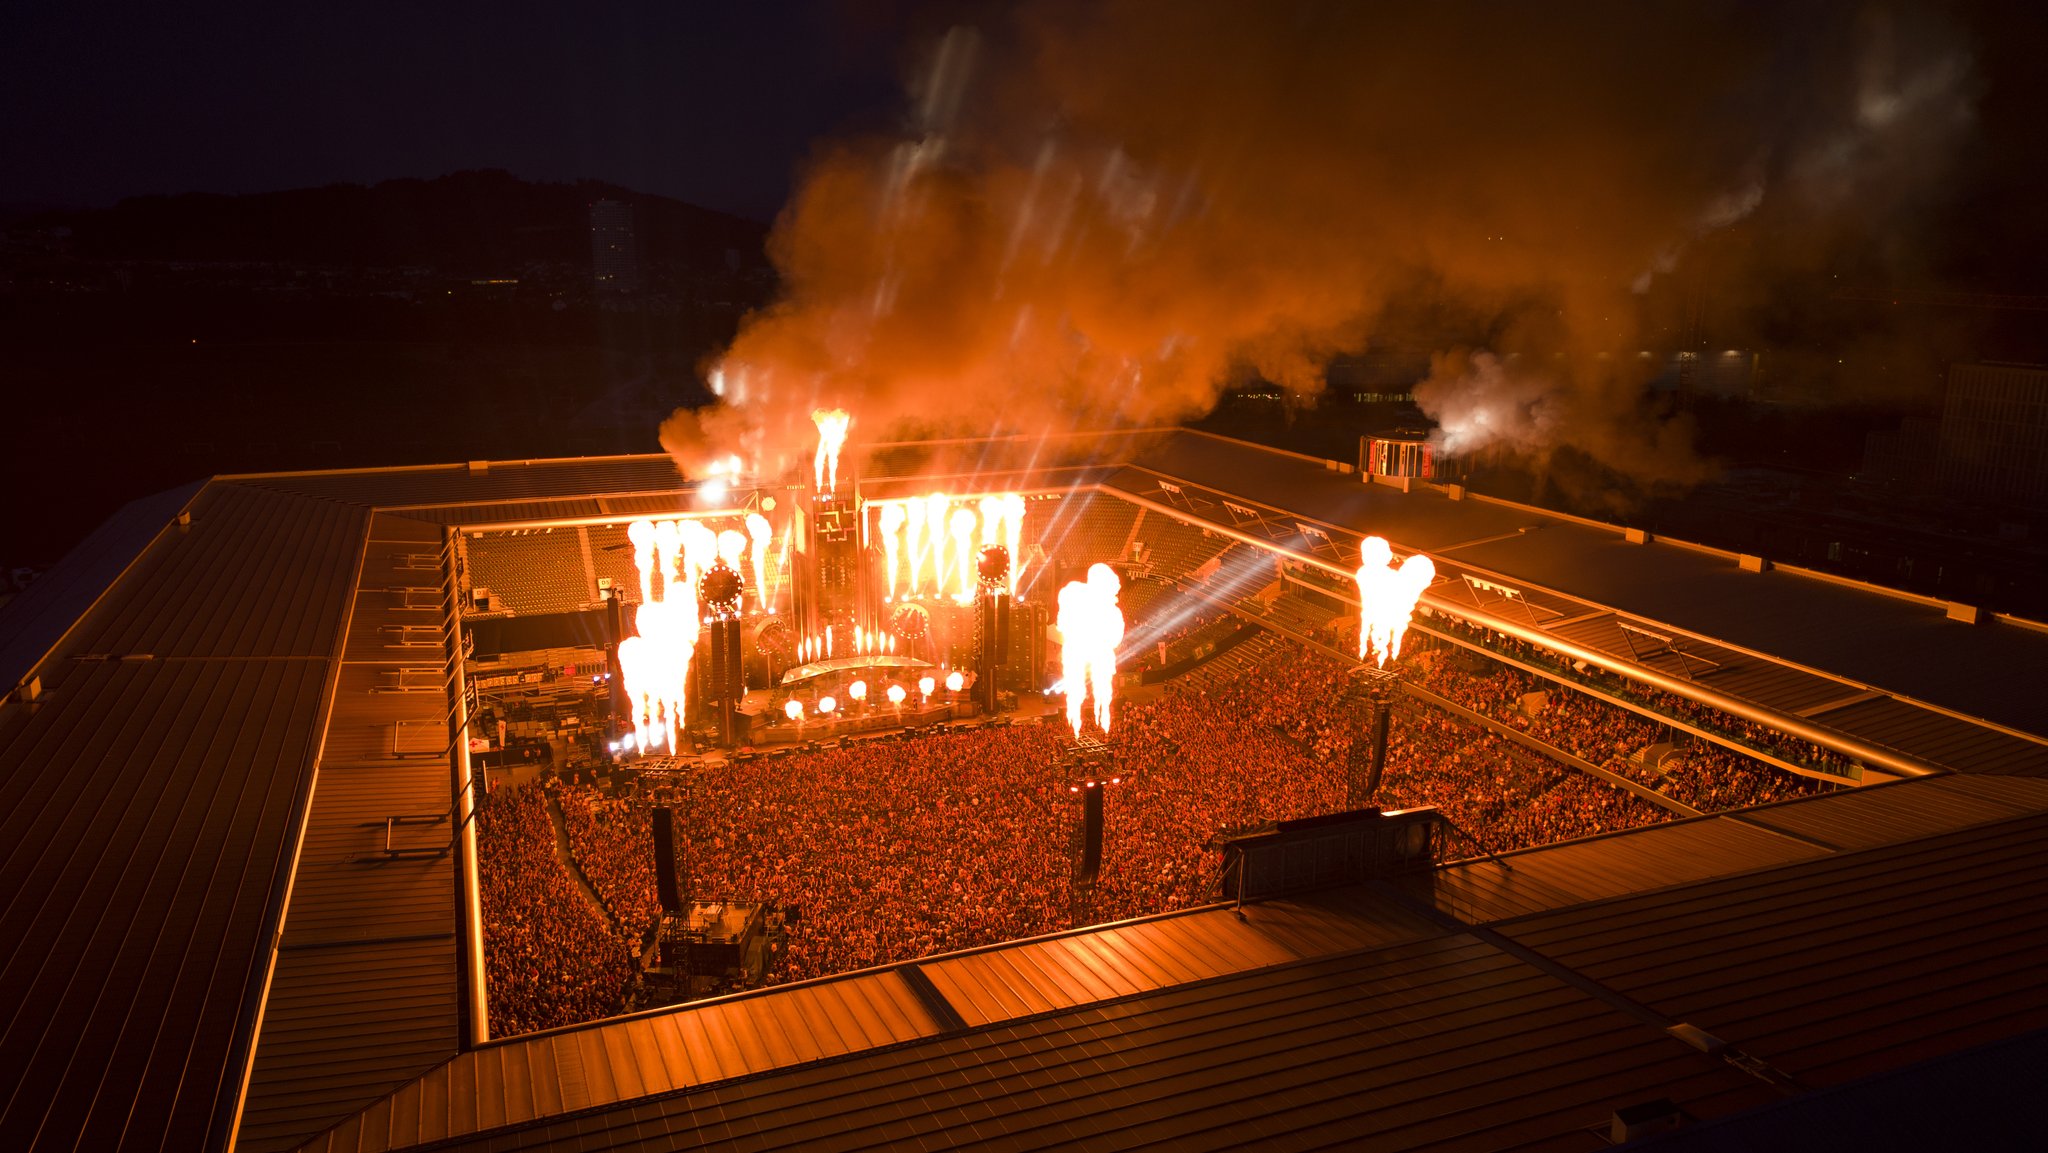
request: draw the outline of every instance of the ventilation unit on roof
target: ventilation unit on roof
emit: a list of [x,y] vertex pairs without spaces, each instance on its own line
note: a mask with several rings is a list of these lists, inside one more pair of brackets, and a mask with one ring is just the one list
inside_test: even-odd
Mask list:
[[1670,1099],[1662,1098],[1618,1109],[1612,1114],[1609,1136],[1612,1143],[1618,1144],[1676,1130],[1683,1127],[1689,1119],[1688,1115]]
[[1270,828],[1218,839],[1224,855],[1223,882],[1225,898],[1251,900],[1350,884],[1429,869],[1433,864],[1442,821],[1436,809],[1427,807],[1389,812],[1371,808],[1277,823]]

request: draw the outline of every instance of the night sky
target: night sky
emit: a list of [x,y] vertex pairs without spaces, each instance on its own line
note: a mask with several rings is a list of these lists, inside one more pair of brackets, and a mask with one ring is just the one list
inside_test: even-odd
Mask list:
[[439,174],[466,168],[505,168],[531,180],[601,179],[765,221],[775,214],[811,141],[837,132],[887,126],[901,105],[901,54],[910,32],[930,11],[890,3],[808,2],[469,3],[297,5],[245,1],[201,4],[39,3],[11,9],[0,51],[0,204],[91,207],[132,195],[197,191],[237,193]]
[[[1763,350],[1772,387],[1816,409],[1927,407],[1948,363],[2048,356],[2047,298],[2048,36],[2038,3],[1980,0],[1429,3],[915,0],[563,3],[45,3],[0,22],[0,224],[89,216],[60,258],[13,237],[0,337],[15,347],[16,436],[0,453],[31,476],[50,446],[91,440],[131,468],[21,551],[39,556],[126,495],[214,471],[667,447],[687,469],[749,443],[767,468],[810,451],[814,405],[859,410],[867,433],[972,433],[1201,418],[1246,371],[1313,399],[1331,356],[1394,348],[1430,365],[1414,392],[1423,417],[1546,462],[1567,449],[1595,462],[1589,486],[1694,484],[1716,468],[1685,414],[1651,404],[1636,364],[1679,347]],[[247,194],[434,177],[486,168],[536,182],[598,181],[768,223],[773,275],[683,292],[740,264],[659,268],[674,296],[623,319],[533,274],[507,303],[439,294],[401,308],[369,280],[426,257],[390,258],[349,289],[300,308],[239,281],[210,296],[170,283],[162,249],[117,231],[163,206],[42,215],[167,193]],[[304,427],[378,415],[355,382],[445,381],[446,425],[408,445],[330,430],[317,460]],[[501,276],[550,227],[558,265],[583,252],[581,205],[488,235],[501,248],[440,273]],[[278,196],[227,209],[194,196],[167,214],[329,235],[328,217],[286,213]],[[2034,304],[1963,311],[1882,299],[1895,290],[2026,295]],[[89,391],[114,396],[130,418],[108,427],[66,399]],[[482,210],[390,234],[464,240]],[[585,440],[553,438],[544,398],[562,402]],[[231,245],[178,259],[250,260]]]
[[[751,0],[747,3],[637,2],[594,4],[481,3],[290,5],[237,0],[202,4],[37,3],[12,9],[0,45],[0,208],[104,206],[126,196],[195,191],[242,193],[499,167],[535,180],[600,179],[767,222],[786,203],[798,171],[819,142],[862,132],[900,130],[907,110],[903,86],[918,53],[953,20],[999,28],[1006,6],[909,0]],[[1983,209],[2023,206],[2048,176],[2048,154],[2036,145],[2048,98],[2040,57],[2048,42],[2036,4],[1999,0],[1928,4],[1966,32],[1979,80],[1977,141],[1962,176],[1980,191]],[[1958,238],[2009,282],[2014,236]],[[2000,221],[2034,251],[2045,232],[2028,214]],[[1775,4],[1725,3],[1728,21],[1774,19]],[[1899,4],[1809,4],[1813,10],[1879,11]],[[1559,23],[1602,24],[1596,12],[1559,15]],[[1985,219],[1982,210],[1957,214],[1965,224]]]

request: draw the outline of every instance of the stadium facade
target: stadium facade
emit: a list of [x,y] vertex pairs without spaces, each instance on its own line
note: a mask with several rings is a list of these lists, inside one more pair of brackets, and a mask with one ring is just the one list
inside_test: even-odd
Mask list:
[[485,1026],[461,679],[458,533],[678,511],[694,489],[663,456],[221,477],[130,504],[0,615],[0,847],[8,953],[0,990],[0,1147],[43,1149],[285,1149],[1056,1146],[1596,1147],[1627,1123],[1698,1122],[1681,1141],[1825,1132],[1888,1148],[1934,1129],[1943,1140],[2024,1132],[2023,1109],[1978,1069],[2042,1055],[2048,985],[2034,960],[2048,937],[2047,631],[2039,625],[1416,482],[1368,484],[1348,465],[1177,431],[1045,442],[876,446],[863,485],[921,492],[941,473],[952,490],[1084,493],[1271,552],[1281,576],[1339,595],[1366,532],[1431,556],[1441,574],[1418,624],[1460,644],[1462,620],[1552,654],[1538,675],[1598,667],[1836,751],[1865,786],[1807,800],[1683,820],[1305,897],[1166,914],[498,1041]]

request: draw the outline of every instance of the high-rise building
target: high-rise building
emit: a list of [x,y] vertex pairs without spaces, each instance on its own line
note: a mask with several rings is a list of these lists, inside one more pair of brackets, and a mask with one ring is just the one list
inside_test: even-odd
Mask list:
[[591,204],[589,212],[594,284],[600,292],[632,292],[639,288],[639,266],[632,206],[619,200],[601,199]]

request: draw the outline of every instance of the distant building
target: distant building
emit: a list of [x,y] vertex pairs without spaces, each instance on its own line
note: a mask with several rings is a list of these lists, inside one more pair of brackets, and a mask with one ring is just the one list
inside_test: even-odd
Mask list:
[[1949,369],[1938,442],[1937,475],[1943,486],[1957,493],[1996,500],[2035,503],[2048,498],[2048,367],[1998,364],[1958,364]]
[[1924,484],[1934,473],[1940,439],[1940,419],[1933,416],[1908,416],[1897,430],[1875,430],[1866,435],[1863,475],[1870,479],[1905,484]]
[[640,276],[632,206],[617,200],[603,199],[593,203],[589,210],[594,285],[601,292],[631,292],[638,290]]
[[1897,431],[1873,431],[1866,440],[1864,474],[1873,479],[1917,484],[1975,500],[2016,504],[2048,504],[2048,366],[1979,363],[1950,365],[1940,415],[1907,417]]

